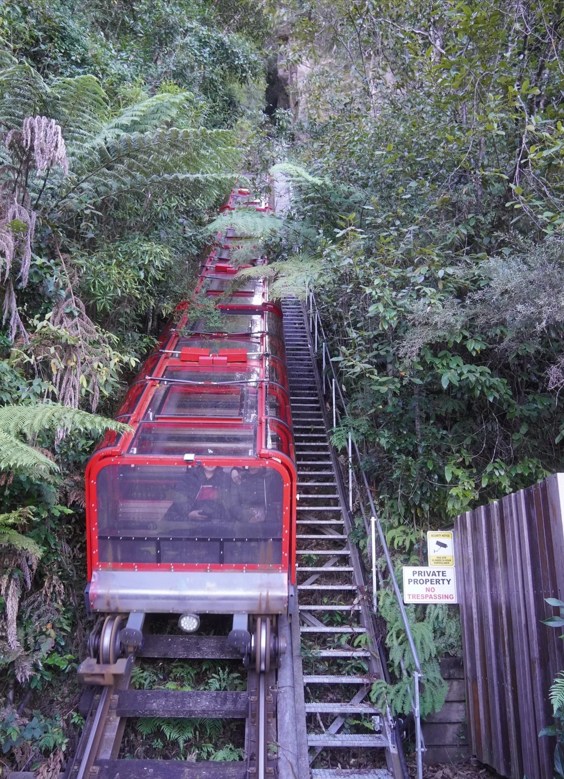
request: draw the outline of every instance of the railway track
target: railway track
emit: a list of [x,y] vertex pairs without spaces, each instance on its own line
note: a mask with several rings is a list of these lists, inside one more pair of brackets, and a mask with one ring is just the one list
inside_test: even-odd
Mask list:
[[[276,720],[277,704],[276,673],[274,669],[249,668],[247,672],[247,689],[243,691],[184,691],[165,689],[134,690],[131,683],[134,666],[145,658],[162,659],[170,663],[176,660],[240,660],[240,654],[230,646],[226,636],[183,636],[149,635],[144,637],[143,648],[134,656],[118,659],[115,663],[102,665],[91,659],[84,662],[79,672],[85,683],[98,682],[89,691],[91,699],[80,743],[64,774],[64,779],[137,779],[144,776],[160,779],[250,779],[277,776]],[[224,762],[141,759],[119,756],[127,720],[142,717],[194,719],[240,720],[244,725],[244,759]]]

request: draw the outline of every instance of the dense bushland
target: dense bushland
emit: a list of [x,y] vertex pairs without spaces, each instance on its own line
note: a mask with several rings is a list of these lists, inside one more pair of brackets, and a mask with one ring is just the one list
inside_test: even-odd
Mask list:
[[[531,484],[562,467],[564,430],[561,393],[564,384],[563,129],[561,110],[563,6],[556,0],[465,2],[343,2],[336,0],[306,3],[288,1],[279,11],[290,34],[284,55],[300,85],[292,163],[277,168],[293,186],[294,212],[279,246],[289,279],[314,288],[350,404],[350,419],[333,435],[337,445],[345,443],[350,429],[364,456],[364,467],[373,486],[387,534],[399,564],[426,563],[425,531],[451,527],[455,515]],[[449,620],[445,609],[419,606],[409,609],[425,671],[424,710],[441,703],[436,654],[456,651],[456,614]],[[398,654],[409,663],[397,610],[383,590],[380,607],[387,620],[392,670],[402,677]],[[374,696],[397,710],[410,710],[409,687],[404,683],[375,685]]]
[[[199,253],[209,237],[202,229],[228,191],[243,164],[242,143],[261,120],[262,60],[258,46],[267,31],[266,19],[250,3],[224,4],[219,14],[211,2],[128,2],[84,4],[67,0],[4,3],[0,15],[0,299],[2,306],[0,341],[0,441],[0,678],[0,748],[11,768],[58,772],[71,732],[76,666],[86,630],[81,595],[84,579],[83,467],[95,437],[110,423],[78,409],[113,413],[124,386],[178,300],[192,293]],[[253,20],[252,36],[244,35],[248,20]]]
[[[394,543],[420,556],[421,533],[478,504],[529,484],[562,464],[563,419],[558,392],[563,382],[562,183],[563,126],[559,100],[562,88],[562,7],[557,1],[527,3],[343,3],[285,4],[295,32],[289,43],[308,63],[308,78],[303,82],[296,159],[301,167],[282,168],[293,183],[305,250],[315,262],[318,292],[352,404],[354,435],[363,448],[385,519],[396,529]],[[288,247],[296,246],[295,224],[289,230]]]

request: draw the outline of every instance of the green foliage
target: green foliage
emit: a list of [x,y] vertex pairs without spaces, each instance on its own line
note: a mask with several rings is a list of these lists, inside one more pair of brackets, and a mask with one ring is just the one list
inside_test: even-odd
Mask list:
[[125,329],[141,325],[141,312],[150,311],[152,307],[158,306],[158,313],[162,315],[166,306],[166,283],[180,260],[167,246],[138,238],[129,240],[117,241],[108,245],[102,245],[93,253],[75,256],[75,262],[81,269],[80,285],[84,295],[95,309],[98,319],[102,319],[105,329]]
[[43,715],[39,712],[34,712],[31,719],[19,716],[13,708],[9,708],[2,711],[2,716],[0,720],[0,745],[4,755],[12,750],[25,744],[32,748],[36,748],[42,751],[51,751],[57,747],[65,749],[67,743],[67,739],[64,734],[61,718],[57,716],[50,718]]
[[[373,703],[382,710],[388,707],[394,716],[409,714],[413,709],[414,684],[412,676],[405,676],[395,683],[391,684],[383,680],[376,681],[372,686],[370,698]],[[420,713],[423,718],[441,709],[445,703],[447,689],[446,684],[441,675],[438,662],[425,663]]]
[[[160,718],[145,718],[138,721],[137,730],[147,738],[151,738],[155,746],[160,747],[164,744],[176,749],[180,759],[186,759],[189,755],[191,759],[223,761],[242,758],[242,751],[228,743],[217,746],[223,734],[223,723],[219,720],[196,718],[192,719]],[[194,744],[200,745],[196,750]]]
[[87,432],[93,435],[99,435],[107,429],[123,432],[127,426],[109,419],[105,419],[80,410],[54,404],[6,406],[0,408],[0,469],[14,471],[30,471],[45,477],[52,471],[57,470],[57,465],[53,460],[32,446],[22,442],[18,436],[32,438],[47,431],[68,432],[73,429]]
[[[460,651],[460,626],[458,614],[443,606],[409,607],[407,611],[412,636],[421,663],[422,681],[420,708],[423,717],[442,708],[446,698],[447,686],[441,675],[438,660],[443,653],[456,653]],[[389,706],[393,714],[406,714],[411,712],[414,692],[412,674],[415,669],[406,633],[397,603],[391,590],[382,589],[379,594],[378,609],[387,625],[386,644],[388,648],[388,661],[394,681],[390,683],[380,679],[373,685],[370,697],[378,707]]]
[[22,507],[10,512],[0,514],[0,547],[4,547],[8,546],[27,553],[38,560],[42,556],[43,550],[33,539],[14,529],[14,525],[21,527],[27,524],[33,516],[33,507]]
[[205,231],[210,234],[223,233],[228,229],[233,229],[239,237],[239,235],[245,239],[252,239],[263,240],[274,234],[278,233],[281,229],[283,224],[283,220],[271,214],[257,213],[255,209],[232,211],[224,212],[214,219],[206,226]]
[[560,671],[550,688],[549,695],[549,699],[553,708],[553,713],[555,717],[560,715],[564,710],[564,671]]

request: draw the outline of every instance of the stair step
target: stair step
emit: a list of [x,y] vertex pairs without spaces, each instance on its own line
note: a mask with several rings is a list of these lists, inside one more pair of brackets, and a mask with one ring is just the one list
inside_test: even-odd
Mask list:
[[366,634],[366,628],[361,626],[326,626],[322,625],[318,626],[304,626],[300,627],[300,632],[306,634],[304,633],[320,634],[324,633],[343,634]]
[[298,503],[298,513],[303,512],[326,512],[341,513],[341,509],[340,506],[303,506]]
[[349,573],[354,571],[354,568],[351,566],[342,566],[334,567],[328,566],[322,567],[316,566],[312,567],[306,566],[303,567],[298,565],[296,570],[301,573]]
[[357,589],[356,585],[350,584],[340,584],[338,585],[298,585],[298,590],[309,591],[341,591],[345,590],[352,591],[356,591]]
[[353,676],[335,675],[304,675],[303,680],[304,684],[341,684],[364,685],[371,685],[375,680],[371,677],[361,676],[357,675]]
[[359,659],[368,658],[372,656],[368,650],[348,649],[334,649],[329,650],[310,650],[308,654],[311,657],[315,659],[319,658],[350,659]]
[[335,499],[339,499],[339,494],[335,493],[310,494],[301,492],[300,495],[300,500],[320,500]]
[[295,552],[300,555],[323,556],[349,556],[351,552],[347,549],[341,550],[299,550],[299,549]]
[[299,605],[299,611],[307,612],[320,611],[334,612],[343,611],[360,611],[360,607],[358,604],[346,605],[337,605],[333,604],[327,605],[314,605],[308,604],[306,605]]
[[333,713],[337,715],[362,714],[367,715],[377,715],[381,712],[370,704],[366,703],[350,704],[352,703],[330,703],[316,702],[305,704],[306,713]]
[[372,768],[368,769],[324,769],[312,769],[311,774],[311,779],[393,779],[392,774],[386,769],[376,769]]
[[336,748],[367,747],[388,747],[388,741],[385,736],[378,734],[329,734],[313,734],[307,736],[308,746],[319,746]]
[[301,525],[316,526],[328,526],[343,525],[344,523],[342,519],[326,520],[312,519],[314,520],[297,519],[297,524]]
[[348,535],[327,534],[298,534],[297,537],[298,540],[320,540],[327,541],[325,540],[336,541],[345,541],[348,539]]
[[[299,478],[297,484],[298,488],[313,488],[322,487],[328,489],[330,488],[333,489],[335,488],[335,479],[329,479],[325,481],[312,481],[300,480]],[[303,477],[305,474],[302,474]]]

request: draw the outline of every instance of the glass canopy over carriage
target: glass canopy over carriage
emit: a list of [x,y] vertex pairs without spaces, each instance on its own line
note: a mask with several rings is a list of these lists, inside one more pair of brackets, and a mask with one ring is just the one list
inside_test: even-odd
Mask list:
[[[177,324],[167,330],[130,389],[117,417],[132,428],[121,436],[109,433],[91,459],[87,471],[87,504],[89,579],[86,598],[94,611],[182,613],[188,609],[199,612],[274,614],[285,611],[294,565],[296,478],[280,308],[268,300],[268,285],[262,278],[239,279],[233,253],[242,239],[230,228],[220,238],[204,264],[196,292],[198,300],[209,304],[182,304]],[[248,200],[247,192],[239,189],[230,198],[227,209]]]

